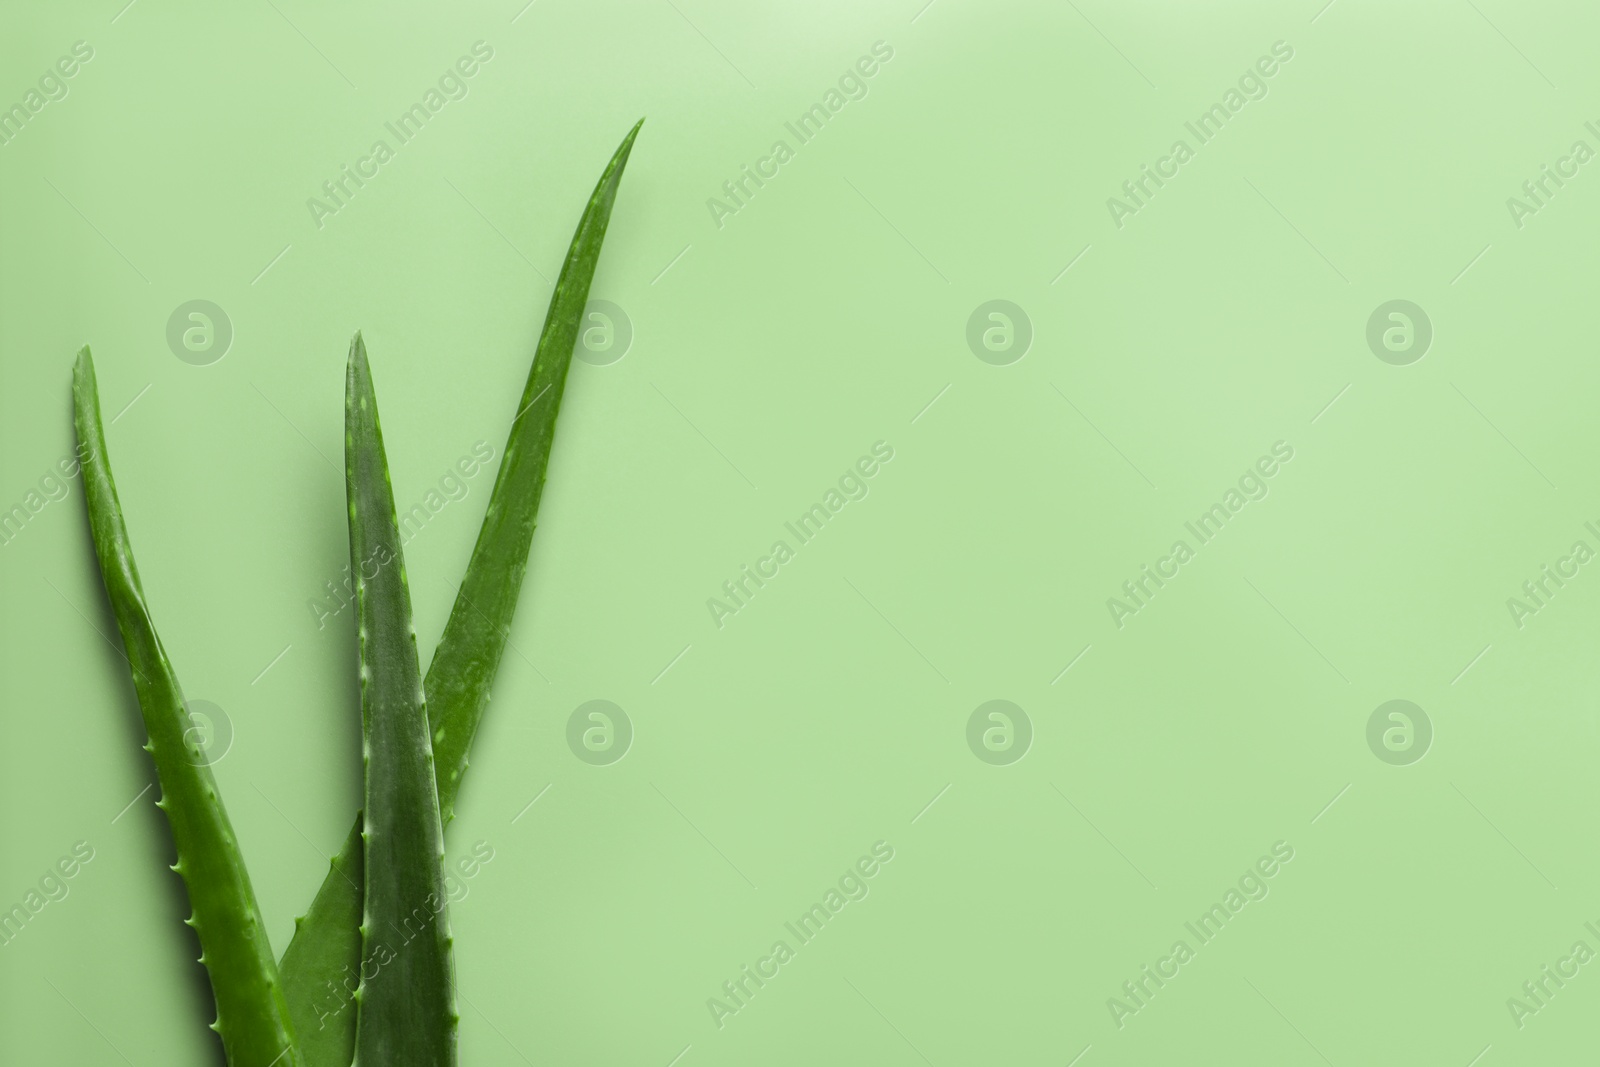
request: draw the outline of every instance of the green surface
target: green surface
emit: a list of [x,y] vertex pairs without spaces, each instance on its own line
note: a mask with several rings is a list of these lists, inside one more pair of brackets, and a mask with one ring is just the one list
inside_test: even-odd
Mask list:
[[[330,595],[348,560],[341,467],[343,348],[357,326],[377,354],[396,504],[425,506],[405,550],[423,659],[436,644],[470,553],[577,204],[621,131],[647,113],[592,293],[626,311],[572,372],[513,641],[447,836],[465,1064],[1065,1063],[1526,1064],[1576,1063],[1593,1051],[1600,977],[1542,978],[1600,930],[1595,639],[1600,587],[1572,545],[1600,552],[1592,301],[1600,182],[1571,146],[1600,147],[1594,12],[1578,3],[993,5],[532,4],[321,8],[279,1],[235,12],[145,1],[0,14],[0,107],[19,101],[81,39],[94,54],[0,151],[0,509],[37,507],[0,545],[6,723],[0,904],[40,908],[0,949],[0,1060],[214,1065],[211,1006],[157,812],[131,698],[94,569],[77,485],[55,476],[73,447],[68,390],[73,352],[93,343],[109,440],[151,605],[193,700],[213,703],[220,784],[274,944],[281,952],[360,803],[352,611]],[[1369,719],[1389,700],[1413,701],[1432,723],[1426,757],[1400,765],[1369,748]],[[1368,318],[1395,299],[1424,308],[1433,336],[1420,361],[1368,347]],[[968,348],[969,317],[993,299],[1024,309],[1032,342],[1019,362],[983,348]],[[168,344],[169,318],[195,299],[226,309],[230,347],[215,355]],[[1294,51],[1206,144],[1186,130],[1281,41]],[[1106,603],[1181,539],[1193,554],[1119,629]],[[463,56],[474,73],[405,145],[386,130]],[[1193,154],[1117,227],[1107,203],[1184,138]],[[317,225],[306,199],[364,160],[378,171]],[[1193,955],[1136,1006],[1124,991],[1183,939]],[[1207,544],[1185,530],[1233,487],[1245,503]],[[1025,709],[1031,748],[1008,764],[1021,724],[971,717],[994,699]],[[847,903],[808,941],[788,932],[833,886]],[[786,530],[833,488],[843,506],[806,543]],[[1187,930],[1233,889],[1244,906],[1205,944]],[[840,109],[805,142],[787,129],[834,88]],[[1548,566],[1578,570],[1536,604],[1521,591]],[[1578,170],[1534,204],[1521,189],[1546,167]]]

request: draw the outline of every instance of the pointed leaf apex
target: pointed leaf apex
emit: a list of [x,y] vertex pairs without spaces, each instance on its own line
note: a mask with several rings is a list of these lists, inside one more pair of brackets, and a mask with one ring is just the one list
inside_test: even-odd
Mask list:
[[96,376],[92,357],[89,346],[85,345],[76,353],[73,375],[75,392],[81,392],[87,389],[95,393]]
[[601,180],[600,184],[602,188],[613,179],[620,180],[620,173],[626,164],[635,140],[646,118],[641,117],[634,125],[620,143]]

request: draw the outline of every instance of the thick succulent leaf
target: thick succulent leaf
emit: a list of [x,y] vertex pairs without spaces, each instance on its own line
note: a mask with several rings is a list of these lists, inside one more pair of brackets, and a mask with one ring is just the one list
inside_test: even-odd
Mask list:
[[358,333],[351,346],[346,389],[345,442],[351,561],[355,590],[365,788],[362,830],[364,885],[360,982],[358,990],[355,1067],[453,1067],[456,1061],[456,1013],[442,834],[432,750],[406,574],[372,378],[363,341]]
[[280,963],[280,971],[306,1067],[349,1067],[354,1057],[357,1018],[356,995],[359,989],[362,952],[363,870],[362,837],[363,817],[359,814],[306,914],[296,920],[295,933]]
[[578,225],[557,283],[475,548],[427,675],[436,759],[439,763],[441,808],[448,823],[472,741],[489,700],[492,684],[503,656],[524,575],[549,459],[559,407],[614,199],[642,118],[623,140],[600,179]]
[[178,857],[173,867],[185,884],[193,915],[187,921],[198,936],[218,1012],[212,1027],[220,1035],[230,1067],[296,1067],[303,1064],[279,974],[240,850],[209,765],[195,739],[201,735],[190,718],[178,680],[159,639],[142,588],[107,455],[93,363],[88,346],[78,352],[73,387],[76,428],[83,460],[82,478],[92,538],[106,592],[119,628],[148,738],[145,748],[155,763],[161,791],[158,807],[166,813]]
[[[474,552],[443,637],[433,657],[425,682],[441,816],[448,823],[473,737],[488,702],[491,685],[503,654],[525,569],[561,396],[614,200],[641,120],[625,137],[602,174],[578,224],[560,274]],[[346,841],[281,961],[283,978],[309,1067],[349,1067],[355,1046],[354,996],[361,960],[362,859],[357,828]]]

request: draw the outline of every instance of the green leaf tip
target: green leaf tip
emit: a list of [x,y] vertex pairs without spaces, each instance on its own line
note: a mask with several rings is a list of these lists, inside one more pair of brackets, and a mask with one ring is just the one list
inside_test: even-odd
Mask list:
[[635,140],[646,119],[645,117],[640,117],[633,126],[620,144],[614,156],[613,164],[620,167],[625,164],[630,153]]
[[[361,334],[358,330],[351,340],[347,361],[346,398],[347,411],[350,406],[365,400],[366,395],[372,391],[370,365],[364,342]],[[347,425],[347,432],[351,428]]]

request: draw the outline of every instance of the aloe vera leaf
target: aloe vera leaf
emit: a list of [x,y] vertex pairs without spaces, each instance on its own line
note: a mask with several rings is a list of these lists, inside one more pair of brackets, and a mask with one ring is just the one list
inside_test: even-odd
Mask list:
[[[615,196],[641,120],[628,132],[603,172],[577,226],[554,292],[474,553],[442,639],[431,662],[425,683],[442,821],[449,822],[470,744],[488,702],[490,688],[503,653],[524,572],[561,396]],[[361,957],[362,874],[358,823],[333,863],[307,913],[296,921],[296,932],[281,961],[282,975],[309,1067],[349,1067],[356,1035],[351,995],[358,980]]]
[[162,646],[146,602],[109,463],[91,353],[87,345],[77,354],[73,385],[76,433],[88,454],[82,465],[82,478],[92,538],[107,596],[118,624],[147,734],[146,749],[155,764],[162,795],[157,805],[167,816],[178,858],[172,868],[184,880],[192,912],[186,923],[196,931],[218,1011],[212,1027],[220,1036],[230,1067],[299,1067],[303,1066],[281,980],[242,856],[211,770],[193,737],[197,737],[175,672]]
[[362,953],[363,874],[362,817],[360,813],[305,915],[296,919],[295,932],[279,966],[306,1067],[349,1067],[354,1057],[357,1015],[354,997],[359,988]]
[[456,1062],[457,1015],[443,862],[444,850],[432,750],[406,574],[373,383],[363,340],[358,332],[351,345],[346,384],[345,447],[351,559],[355,588],[365,787],[362,834],[365,881],[361,931],[363,964],[358,988],[355,1067],[449,1067]]
[[471,743],[485,709],[506,644],[525,572],[562,395],[613,204],[641,120],[626,135],[599,180],[578,225],[559,276],[471,560],[427,674],[442,814],[449,822]]

